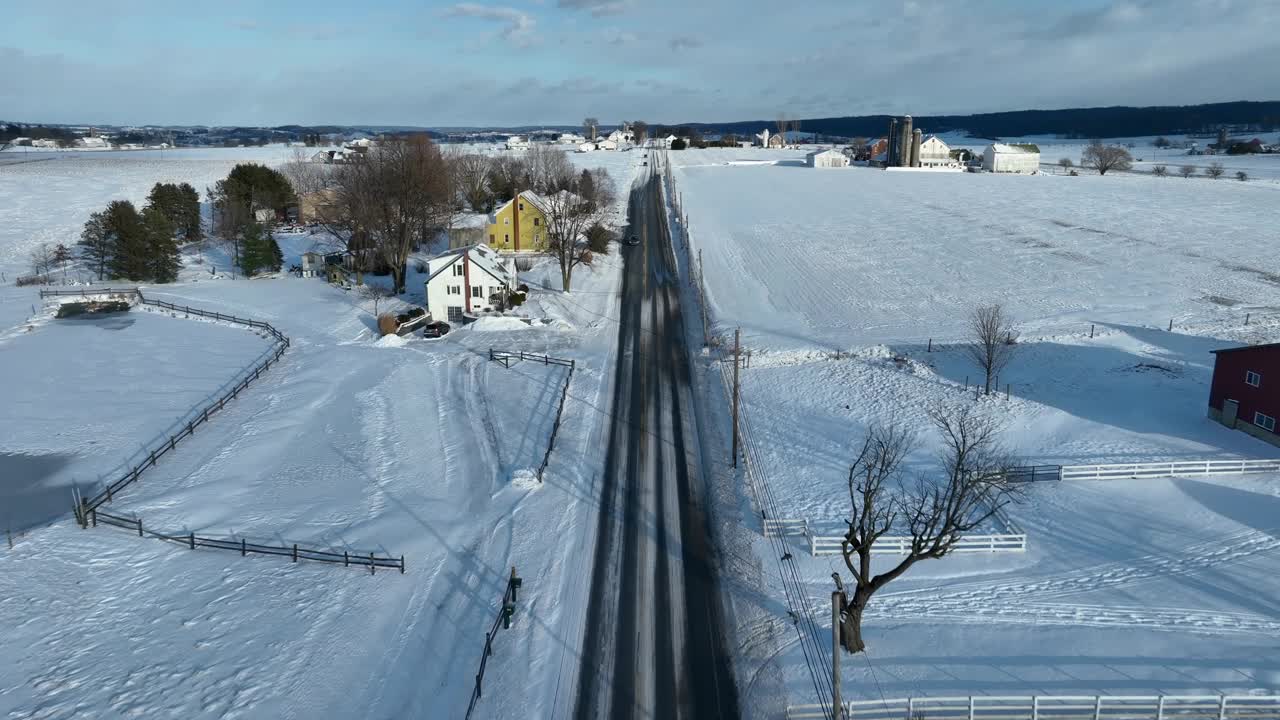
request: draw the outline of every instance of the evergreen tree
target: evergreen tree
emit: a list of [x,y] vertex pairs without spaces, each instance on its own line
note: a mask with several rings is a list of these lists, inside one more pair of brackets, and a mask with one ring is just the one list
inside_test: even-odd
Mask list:
[[245,231],[249,225],[256,222],[256,210],[270,210],[277,213],[282,212],[296,201],[296,196],[287,178],[279,172],[266,166],[250,163],[242,163],[235,166],[226,178],[217,182],[210,198],[217,211],[218,232],[225,237],[232,237]]
[[163,283],[176,281],[181,264],[177,241],[175,237],[175,224],[159,206],[149,205],[144,210],[141,217],[142,231],[147,249],[146,259],[149,279]]
[[147,239],[143,230],[141,218],[134,205],[128,201],[112,201],[106,211],[106,216],[111,248],[110,272],[113,277],[134,280],[144,280],[150,276],[150,269],[148,260],[149,250]]
[[255,221],[245,227],[241,244],[241,254],[239,262],[241,269],[246,276],[253,276],[263,268],[269,266],[271,261],[271,251],[264,234],[263,226]]
[[271,267],[273,272],[278,272],[282,269],[283,263],[283,256],[282,251],[272,233],[268,233],[268,247]]
[[201,222],[201,210],[198,192],[188,183],[183,182],[178,186],[182,200],[181,206],[183,211],[180,219],[174,219],[178,226],[179,235],[187,242],[198,242],[204,239]]
[[111,252],[114,244],[111,235],[106,211],[93,213],[82,231],[81,239],[78,243],[79,257],[89,266],[90,270],[96,273],[99,280],[105,279],[106,272],[111,263],[112,257]]

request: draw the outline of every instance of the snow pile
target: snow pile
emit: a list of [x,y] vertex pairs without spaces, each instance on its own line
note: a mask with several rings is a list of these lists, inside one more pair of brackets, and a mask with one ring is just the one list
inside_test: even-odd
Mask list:
[[542,484],[537,475],[535,470],[527,468],[522,468],[513,473],[511,481],[512,486],[519,489],[532,490],[540,488]]
[[521,318],[508,316],[482,316],[466,327],[474,332],[497,332],[530,329],[530,324]]
[[396,334],[389,334],[380,338],[373,343],[374,347],[387,348],[398,348],[403,347],[408,344],[408,340]]

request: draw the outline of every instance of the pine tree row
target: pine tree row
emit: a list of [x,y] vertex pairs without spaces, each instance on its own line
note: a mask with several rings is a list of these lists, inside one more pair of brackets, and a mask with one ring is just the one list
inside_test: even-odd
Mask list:
[[181,266],[180,243],[202,240],[199,197],[194,188],[186,183],[179,184],[157,183],[150,192],[147,204],[140,213],[130,201],[113,201],[102,211],[93,214],[86,223],[79,242],[79,256],[101,280],[110,277],[135,281],[174,282]]

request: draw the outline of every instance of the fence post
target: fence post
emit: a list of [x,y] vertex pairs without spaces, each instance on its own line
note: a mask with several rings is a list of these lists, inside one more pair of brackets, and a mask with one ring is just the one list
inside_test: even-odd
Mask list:
[[1100,720],[1102,700],[1102,696],[1095,696],[1094,720]]
[[975,709],[974,706],[974,700],[973,696],[969,696],[968,701],[968,720],[974,720]]
[[195,541],[194,534],[193,532],[189,534],[189,546],[191,550],[195,550]]
[[349,558],[348,551],[344,550],[344,567],[349,567]]
[[1038,720],[1038,696],[1032,696],[1032,720]]
[[96,510],[90,510],[90,519],[91,527],[97,527],[96,516]]
[[1226,720],[1226,714],[1227,696],[1223,695],[1220,697],[1219,710],[1219,714],[1218,716],[1219,720]]
[[298,559],[298,547],[296,543],[292,547],[292,562],[296,563]]
[[1157,702],[1157,711],[1156,720],[1163,720],[1164,714],[1164,707],[1165,695],[1159,695]]
[[914,698],[908,698],[907,711],[907,719],[912,720],[914,712],[913,708],[914,706]]
[[138,536],[143,538],[143,522],[140,516],[137,520]]
[[369,553],[369,562],[371,574],[376,574],[376,567],[374,563],[374,557],[373,553]]
[[405,558],[403,554],[400,559],[400,571],[402,575],[405,573]]
[[247,544],[245,538],[242,537],[241,549],[242,553],[242,557],[246,556],[247,552]]

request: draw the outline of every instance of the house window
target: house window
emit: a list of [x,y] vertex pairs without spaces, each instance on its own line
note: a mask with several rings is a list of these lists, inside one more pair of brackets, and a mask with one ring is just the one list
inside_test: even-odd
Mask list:
[[540,225],[540,218],[535,217],[533,221],[533,223],[535,227]]
[[504,244],[509,244],[510,242],[510,238],[509,234],[504,234]]
[[1254,424],[1266,430],[1274,432],[1275,428],[1276,419],[1260,412],[1255,412],[1254,420]]
[[473,286],[471,289],[471,298],[482,298],[482,286]]
[[452,285],[447,287],[447,295],[461,295],[461,286]]
[[1253,371],[1246,371],[1246,384],[1255,387],[1260,387],[1261,378],[1260,374]]
[[459,264],[455,264],[452,269],[453,269],[453,276],[459,277],[464,275],[464,267]]
[[523,212],[525,208],[523,203],[519,203],[519,211]]
[[489,240],[490,244],[493,244],[495,241],[495,235],[494,233],[490,233]]
[[504,225],[509,225],[510,223],[510,218],[504,218]]

